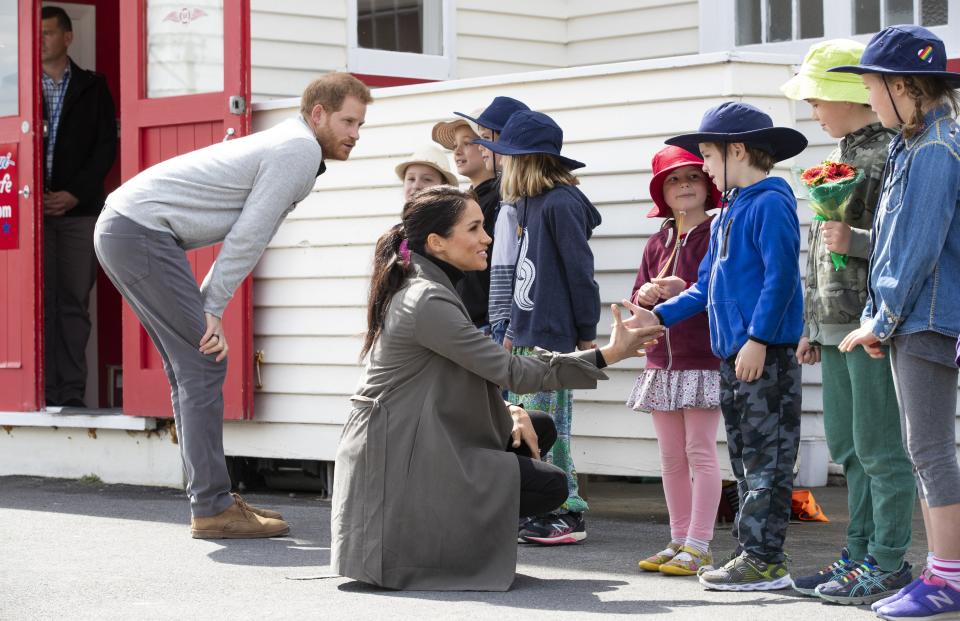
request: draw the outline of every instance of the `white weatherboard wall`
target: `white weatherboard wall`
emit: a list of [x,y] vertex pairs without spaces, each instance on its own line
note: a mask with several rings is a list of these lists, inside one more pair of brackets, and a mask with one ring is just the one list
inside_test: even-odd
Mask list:
[[[642,217],[649,208],[650,158],[668,136],[696,128],[703,110],[730,98],[743,99],[769,112],[778,124],[793,125],[793,107],[776,88],[791,75],[790,60],[780,56],[715,54],[522,74],[378,90],[354,154],[347,163],[332,162],[312,193],[282,225],[255,272],[255,347],[264,351],[263,388],[256,394],[256,424],[232,423],[227,426],[226,448],[230,454],[284,456],[291,452],[315,459],[333,460],[336,443],[360,370],[357,360],[365,320],[364,305],[374,240],[399,219],[400,187],[392,168],[417,144],[428,138],[431,125],[454,110],[480,107],[498,93],[512,95],[553,116],[565,130],[565,153],[588,164],[579,174],[584,192],[600,209],[604,221],[591,240],[604,307],[630,292],[646,238],[657,230],[660,222]],[[579,472],[628,475],[658,475],[659,463],[650,417],[632,412],[623,405],[642,363],[630,362],[609,369],[610,380],[596,390],[575,392],[573,451]],[[822,437],[819,369],[804,368],[804,433],[807,438]],[[294,101],[258,105],[254,113],[255,130],[268,127],[295,113]],[[611,319],[604,310],[600,331],[605,336]],[[800,209],[802,223],[809,224],[807,210]]]
[[[588,3],[577,0],[455,0],[456,77],[466,78],[697,53],[698,49],[698,4],[696,0],[594,0]],[[327,71],[348,71],[348,0],[324,0],[320,2],[302,2],[294,0],[251,0],[251,24],[252,88],[254,101],[297,96],[308,82]]]

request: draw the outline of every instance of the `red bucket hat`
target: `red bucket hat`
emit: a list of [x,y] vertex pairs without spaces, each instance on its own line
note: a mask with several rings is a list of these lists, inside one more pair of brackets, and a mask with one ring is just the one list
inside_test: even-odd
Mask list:
[[[663,184],[667,175],[672,171],[685,166],[693,166],[702,167],[704,162],[701,158],[680,147],[674,146],[667,146],[655,154],[652,160],[652,167],[654,175],[649,186],[650,195],[654,203],[654,207],[648,212],[647,217],[656,217],[667,218],[673,215],[663,196]],[[711,209],[720,206],[721,192],[708,177],[711,207],[706,208]]]

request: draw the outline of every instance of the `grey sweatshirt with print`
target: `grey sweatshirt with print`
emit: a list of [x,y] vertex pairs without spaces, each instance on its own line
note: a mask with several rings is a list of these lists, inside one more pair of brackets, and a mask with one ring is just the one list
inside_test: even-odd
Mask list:
[[223,242],[215,262],[201,285],[204,311],[219,317],[242,281],[253,269],[286,215],[312,191],[322,160],[322,153],[314,133],[301,117],[297,116],[266,130],[233,140],[216,144],[172,158],[146,169],[122,185],[107,197],[106,206],[149,229],[170,233],[186,251]]

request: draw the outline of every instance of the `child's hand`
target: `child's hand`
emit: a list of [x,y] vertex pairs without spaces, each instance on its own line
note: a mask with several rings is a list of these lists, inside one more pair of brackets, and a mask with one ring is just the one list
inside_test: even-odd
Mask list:
[[858,329],[848,334],[842,341],[838,348],[841,352],[846,353],[850,352],[855,349],[858,345],[863,347],[866,352],[870,357],[879,359],[885,357],[878,337],[872,333],[873,323],[872,321],[865,324]]
[[631,329],[636,328],[659,326],[660,322],[656,315],[651,311],[640,307],[624,299],[621,303],[632,312],[632,316],[628,319],[622,322],[624,326]]
[[577,351],[585,351],[590,349],[594,349],[598,346],[595,341],[578,341],[577,346]]
[[648,282],[641,286],[641,287],[636,293],[633,300],[635,304],[645,306],[654,306],[659,300],[661,296],[660,288],[652,282]]
[[800,364],[809,364],[811,365],[819,363],[821,359],[821,351],[820,346],[812,345],[807,337],[802,337],[799,342],[796,351],[796,358]]
[[766,354],[766,345],[757,342],[749,339],[736,356],[735,369],[737,379],[746,382],[753,382],[757,380],[762,376]]
[[667,299],[677,296],[686,289],[686,282],[682,279],[676,276],[670,276],[663,278],[656,278],[652,279],[652,283],[656,284],[660,290],[660,298]]
[[845,255],[849,253],[851,234],[851,226],[842,222],[828,221],[823,223],[822,230],[822,239],[827,250],[839,254]]

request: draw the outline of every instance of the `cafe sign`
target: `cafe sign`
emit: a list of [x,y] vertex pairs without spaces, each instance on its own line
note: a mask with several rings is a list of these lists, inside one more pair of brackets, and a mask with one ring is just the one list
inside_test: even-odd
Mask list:
[[0,144],[0,250],[15,249],[19,247],[19,219],[17,163],[17,155],[18,143]]

